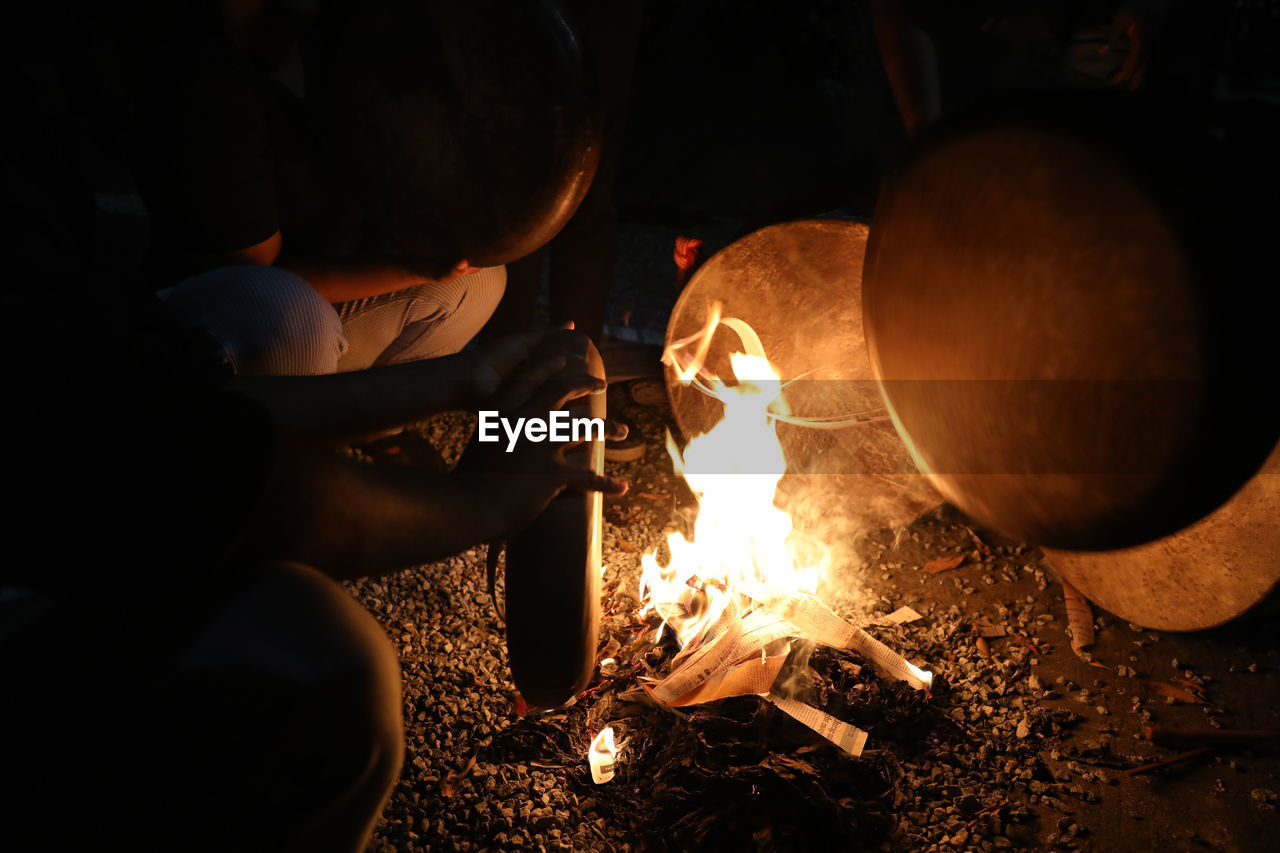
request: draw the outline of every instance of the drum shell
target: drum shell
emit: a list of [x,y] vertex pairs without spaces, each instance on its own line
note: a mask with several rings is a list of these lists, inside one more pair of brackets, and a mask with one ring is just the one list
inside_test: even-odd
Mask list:
[[[600,618],[600,593],[602,494],[565,489],[521,534],[507,542],[505,579],[507,647],[513,681],[524,700],[531,708],[546,709],[562,706],[585,688],[594,669]],[[604,441],[591,441],[567,455],[571,461],[599,473],[603,471]],[[595,394],[578,400],[566,408],[571,417],[605,418],[605,395]],[[603,361],[593,345],[588,352],[588,367],[595,376],[604,379]]]
[[874,370],[906,444],[942,494],[978,521],[1026,541],[1068,549],[1102,550],[1129,547],[1168,535],[1214,511],[1260,468],[1280,430],[1275,396],[1265,391],[1277,362],[1268,340],[1277,297],[1266,245],[1268,207],[1259,203],[1274,172],[1251,114],[1202,115],[1128,99],[1043,97],[998,105],[956,120],[925,141],[885,187],[872,224],[864,274],[864,322]]

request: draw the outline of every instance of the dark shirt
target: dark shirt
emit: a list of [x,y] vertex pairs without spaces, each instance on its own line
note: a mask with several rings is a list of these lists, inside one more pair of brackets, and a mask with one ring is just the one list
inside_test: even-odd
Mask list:
[[288,253],[305,257],[328,252],[343,240],[345,212],[331,186],[324,165],[320,143],[304,101],[272,76],[268,69],[221,37],[192,35],[154,57],[142,85],[136,131],[134,164],[145,199],[154,216],[155,283],[159,288],[211,267],[210,258],[258,244],[280,230]]
[[14,553],[0,563],[0,584],[87,598],[146,597],[177,588],[189,591],[209,581],[261,497],[270,461],[271,433],[265,413],[222,389],[231,375],[208,334],[172,320],[154,295],[132,298],[146,241],[125,239],[146,235],[144,211],[128,183],[128,173],[103,139],[111,138],[69,98],[52,65],[34,75],[6,64],[0,72],[0,85],[12,131],[0,139],[0,184],[7,223],[6,274],[0,290],[16,360],[5,384],[10,405],[3,420],[3,481],[12,504],[3,514]]

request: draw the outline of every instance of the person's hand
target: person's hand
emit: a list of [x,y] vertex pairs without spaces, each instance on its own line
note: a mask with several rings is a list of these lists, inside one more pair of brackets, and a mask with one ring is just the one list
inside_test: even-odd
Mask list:
[[[531,441],[521,436],[512,445],[504,429],[496,442],[481,442],[476,434],[453,474],[482,510],[495,513],[501,535],[511,535],[526,526],[565,488],[619,495],[626,491],[626,483],[596,474],[588,468],[566,458],[566,454],[584,442]],[[545,334],[526,349],[527,355],[517,367],[507,370],[507,376],[487,405],[513,425],[521,418],[548,419],[552,411],[563,408],[567,402],[605,390],[605,381],[591,374],[586,364],[586,337],[564,330],[556,330],[559,334]],[[625,438],[627,431],[625,425],[605,421],[605,439]],[[513,351],[503,350],[499,353],[507,358]]]
[[491,401],[506,381],[513,376],[516,369],[536,358],[542,363],[540,371],[535,371],[523,379],[526,383],[545,380],[553,373],[563,368],[584,373],[588,338],[580,333],[574,333],[571,322],[561,327],[536,330],[507,336],[483,343],[463,353],[473,402],[477,405]]
[[1142,10],[1125,3],[1117,12],[1109,30],[1105,49],[1112,52],[1128,50],[1120,67],[1111,77],[1109,81],[1112,85],[1121,86],[1135,92],[1141,88],[1146,75],[1148,56],[1147,20]]

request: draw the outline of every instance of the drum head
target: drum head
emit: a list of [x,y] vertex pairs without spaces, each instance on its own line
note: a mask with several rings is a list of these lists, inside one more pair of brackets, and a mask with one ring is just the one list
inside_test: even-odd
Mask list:
[[[851,529],[903,525],[938,503],[938,495],[920,475],[888,417],[871,371],[861,322],[862,269],[868,229],[863,223],[839,220],[808,220],[769,226],[743,238],[714,255],[697,270],[672,311],[667,330],[667,344],[697,335],[705,325],[712,302],[723,303],[723,316],[740,318],[754,329],[786,387],[786,398],[793,414],[801,418],[847,421],[840,429],[822,429],[783,423],[777,429],[788,463],[788,475],[780,487],[793,512],[815,519],[837,517]],[[688,438],[706,432],[722,418],[722,403],[679,381],[672,366],[666,366],[666,381],[677,424]],[[741,349],[738,337],[723,328],[716,333],[706,357],[707,368],[719,376],[731,376],[728,354]]]
[[1280,445],[1276,446],[1262,470],[1222,507],[1190,527],[1156,542],[1112,552],[1045,551],[1053,567],[1085,596],[1120,617],[1148,628],[1179,631],[1198,630],[1223,624],[1267,598],[1280,581]]
[[327,55],[326,132],[337,168],[373,223],[401,252],[451,264],[465,258],[474,266],[496,266],[530,254],[555,236],[575,211],[590,185],[598,160],[598,128],[593,126],[595,88],[577,31],[554,0],[515,3],[492,0],[441,0],[408,4],[388,0],[355,4],[335,33]]
[[[1262,324],[1276,295],[1262,244],[1248,236],[1258,228],[1240,199],[1252,186],[1243,176],[1229,174],[1231,154],[1206,128],[1146,119],[1127,101],[1119,112],[1070,100],[1022,106],[955,125],[921,147],[886,187],[876,210],[868,247],[863,307],[872,362],[903,435],[943,496],[980,522],[1026,542],[1078,550],[1125,548],[1169,535],[1214,511],[1257,471],[1278,437],[1277,407],[1266,387],[1276,361]],[[1257,401],[1242,418],[1228,414],[1243,401]]]

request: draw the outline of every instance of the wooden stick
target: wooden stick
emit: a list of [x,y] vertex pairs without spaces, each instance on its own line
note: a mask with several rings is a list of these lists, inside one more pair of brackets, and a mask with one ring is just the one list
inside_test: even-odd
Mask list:
[[1186,728],[1159,726],[1144,727],[1144,736],[1148,741],[1163,744],[1198,742],[1227,743],[1248,743],[1258,741],[1267,741],[1280,740],[1280,728],[1258,729],[1232,729]]
[[1124,775],[1131,776],[1143,774],[1201,756],[1209,753],[1209,748],[1201,747],[1149,764],[1126,770]]

